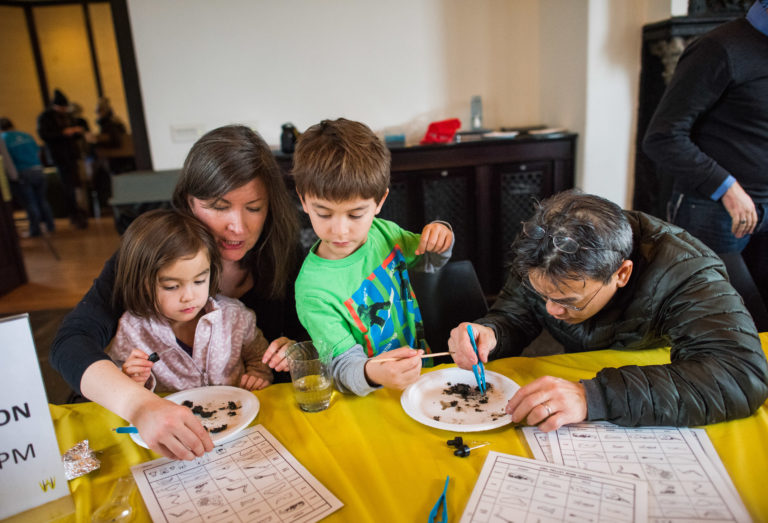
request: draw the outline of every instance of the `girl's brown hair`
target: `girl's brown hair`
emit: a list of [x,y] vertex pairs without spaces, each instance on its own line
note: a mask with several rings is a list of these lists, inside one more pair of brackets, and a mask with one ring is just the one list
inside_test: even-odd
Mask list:
[[262,233],[255,246],[239,262],[241,267],[250,269],[258,290],[267,297],[283,298],[298,251],[298,211],[288,192],[281,172],[268,145],[259,135],[249,128],[239,125],[231,125],[215,129],[202,136],[192,147],[186,159],[173,196],[173,204],[175,208],[191,214],[190,198],[211,202],[257,178],[263,182],[267,190],[269,211]]
[[157,305],[157,292],[158,272],[164,267],[181,258],[193,257],[202,250],[207,253],[210,263],[209,296],[214,297],[218,290],[221,268],[220,254],[214,238],[204,224],[192,216],[175,210],[152,210],[137,217],[125,231],[118,254],[113,300],[117,303],[121,303],[126,310],[139,317],[146,318],[158,318],[160,314]]

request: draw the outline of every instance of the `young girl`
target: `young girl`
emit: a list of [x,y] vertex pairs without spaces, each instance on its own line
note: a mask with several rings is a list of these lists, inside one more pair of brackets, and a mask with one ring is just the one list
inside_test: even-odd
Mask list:
[[158,392],[169,392],[210,385],[236,385],[248,390],[263,389],[272,382],[272,370],[261,361],[269,343],[256,325],[255,314],[239,301],[217,294],[221,269],[220,253],[214,238],[205,226],[195,218],[172,210],[154,210],[141,215],[125,230],[117,260],[114,300],[125,308],[109,354],[114,361],[122,363],[123,372],[139,383]]

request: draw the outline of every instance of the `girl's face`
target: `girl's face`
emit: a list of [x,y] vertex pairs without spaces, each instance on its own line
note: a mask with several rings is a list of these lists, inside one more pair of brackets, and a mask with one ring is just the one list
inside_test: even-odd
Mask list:
[[178,259],[158,271],[158,275],[156,292],[160,314],[169,320],[172,325],[189,321],[195,318],[207,303],[209,294],[210,272],[210,260],[206,251],[202,250],[193,256]]
[[261,235],[268,212],[268,193],[262,179],[256,178],[244,185],[227,193],[218,199],[210,200],[201,200],[190,196],[190,206],[193,214],[209,228],[215,238],[223,260],[232,261],[238,261],[243,258],[248,251],[253,248]]

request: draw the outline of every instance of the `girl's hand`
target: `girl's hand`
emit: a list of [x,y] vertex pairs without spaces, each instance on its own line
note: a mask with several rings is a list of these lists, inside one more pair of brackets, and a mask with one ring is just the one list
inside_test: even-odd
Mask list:
[[240,388],[251,391],[263,389],[270,385],[271,385],[271,381],[263,377],[247,374],[243,374],[241,378]]
[[288,347],[296,343],[295,341],[285,337],[281,337],[274,340],[269,346],[265,352],[261,362],[266,364],[271,368],[279,372],[289,370],[288,362],[285,358],[285,352]]
[[426,252],[432,252],[441,253],[450,248],[453,240],[453,232],[445,225],[441,223],[436,222],[426,225],[422,231],[420,242],[414,254],[420,255]]
[[143,385],[149,379],[151,370],[154,363],[148,360],[148,355],[142,351],[135,348],[130,354],[127,360],[123,363],[122,368],[123,373],[130,377],[134,381]]

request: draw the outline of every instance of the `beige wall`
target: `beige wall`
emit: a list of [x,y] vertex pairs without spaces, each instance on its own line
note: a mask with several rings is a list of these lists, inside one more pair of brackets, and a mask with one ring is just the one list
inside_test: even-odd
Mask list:
[[71,103],[79,103],[83,108],[83,116],[90,124],[93,131],[93,110],[98,96],[94,79],[82,7],[78,5],[68,5],[66,6],[49,6],[32,8],[38,33],[43,63],[51,93],[57,88],[65,94]]
[[36,136],[36,119],[42,108],[42,99],[39,88],[34,62],[32,49],[27,31],[24,14],[21,8],[0,6],[0,34],[4,51],[0,55],[0,115],[10,118],[18,129]]
[[[94,44],[101,76],[103,93],[110,101],[115,114],[125,125],[130,133],[130,125],[123,85],[123,80],[113,25],[111,7],[107,2],[97,4],[89,4],[89,9],[93,31]],[[95,111],[95,103],[85,108],[86,112]]]
[[[98,131],[95,110],[98,98],[95,78],[88,43],[84,16],[81,5],[34,7],[32,11],[38,34],[44,68],[51,96],[54,89],[59,88],[65,93],[71,102],[79,103],[83,109],[83,116],[89,123],[93,132]],[[9,117],[18,129],[28,132],[36,137],[36,118],[44,108],[23,8],[2,6],[0,10],[0,31],[4,50],[14,50],[0,54],[0,115]],[[109,3],[89,4],[94,41],[104,94],[109,97],[117,115],[128,126],[129,121]]]

